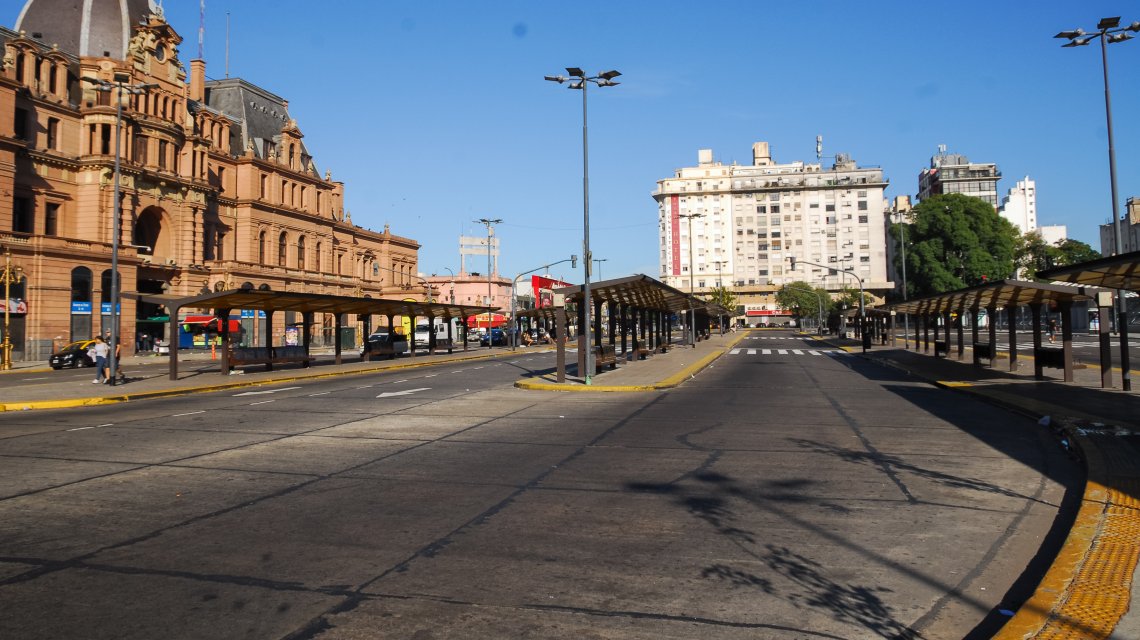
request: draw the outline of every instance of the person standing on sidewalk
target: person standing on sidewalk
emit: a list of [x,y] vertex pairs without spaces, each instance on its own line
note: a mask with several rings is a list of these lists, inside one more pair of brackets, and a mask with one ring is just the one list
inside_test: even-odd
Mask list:
[[[120,342],[114,346],[115,352],[116,371],[113,374],[117,376],[120,383],[125,382],[125,377],[122,370],[121,353],[121,339]],[[105,373],[103,376],[103,382],[110,385],[112,378],[112,373],[110,370],[110,362],[109,358],[105,358],[103,365]],[[109,355],[111,345],[107,344],[107,350]]]
[[1050,343],[1054,343],[1057,330],[1057,322],[1055,318],[1050,318],[1048,322],[1047,329],[1049,340]]
[[109,346],[100,336],[95,336],[95,345],[91,348],[94,353],[94,357],[96,369],[96,376],[92,383],[100,383],[104,382],[104,373],[107,368],[107,358],[109,354]]

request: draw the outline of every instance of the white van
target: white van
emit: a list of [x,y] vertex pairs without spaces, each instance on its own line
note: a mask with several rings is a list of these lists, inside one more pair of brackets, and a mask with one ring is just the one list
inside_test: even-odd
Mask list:
[[426,323],[417,324],[414,334],[415,345],[417,349],[426,349],[429,345],[430,334],[433,330],[435,334],[435,341],[437,345],[445,345],[448,338],[448,326],[443,320],[436,320],[434,325],[430,325]]

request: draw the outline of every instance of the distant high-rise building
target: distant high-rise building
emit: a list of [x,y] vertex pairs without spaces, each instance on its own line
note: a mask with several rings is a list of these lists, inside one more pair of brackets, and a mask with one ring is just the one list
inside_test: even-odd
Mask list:
[[[861,277],[867,290],[885,290],[894,286],[887,279],[885,233],[887,207],[883,192],[888,183],[879,167],[862,167],[842,153],[830,168],[802,162],[776,163],[771,156],[766,141],[753,144],[753,162],[750,166],[727,165],[714,161],[711,149],[699,150],[697,166],[677,169],[674,176],[660,180],[653,196],[659,205],[660,271],[662,281],[683,290],[706,290],[718,284],[771,292],[790,282],[801,281],[832,290],[859,285],[833,268],[850,269]],[[789,268],[793,256],[798,260],[826,264],[823,268],[801,263],[794,271]]]
[[1024,180],[1018,181],[1003,199],[998,211],[1001,216],[1017,227],[1022,234],[1026,234],[1037,229],[1036,183],[1027,176]]
[[[1140,197],[1130,197],[1126,203],[1126,215],[1121,221],[1122,245],[1122,252],[1126,253],[1140,250]],[[1100,226],[1100,251],[1104,256],[1116,255],[1115,244],[1115,228],[1110,220],[1109,222]]]
[[959,193],[980,198],[988,202],[997,210],[998,204],[997,182],[1002,176],[995,163],[971,163],[966,156],[958,154],[947,154],[945,145],[940,145],[938,154],[931,158],[930,167],[919,174],[919,189],[917,198],[921,201],[940,194]]

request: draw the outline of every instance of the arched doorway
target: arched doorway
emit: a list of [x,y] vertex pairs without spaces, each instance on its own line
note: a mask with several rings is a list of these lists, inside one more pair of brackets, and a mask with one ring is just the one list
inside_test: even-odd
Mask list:
[[148,207],[138,217],[135,222],[132,243],[138,247],[141,254],[154,256],[160,263],[168,259],[175,258],[172,245],[172,232],[166,218],[165,212],[160,207]]

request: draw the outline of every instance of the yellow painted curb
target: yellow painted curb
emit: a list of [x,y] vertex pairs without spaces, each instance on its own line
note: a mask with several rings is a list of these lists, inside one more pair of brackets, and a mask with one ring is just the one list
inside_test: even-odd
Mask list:
[[69,408],[110,404],[166,397],[172,397],[194,393],[207,393],[241,388],[356,375],[371,374],[379,372],[419,368],[435,365],[449,364],[490,358],[501,354],[496,353],[464,356],[443,361],[425,362],[411,362],[394,365],[347,371],[343,371],[252,380],[240,380],[212,385],[164,389],[121,395],[39,401],[0,403],[0,412]]
[[534,382],[522,380],[513,383],[516,388],[527,390],[560,391],[577,392],[639,392],[663,390],[675,387],[694,375],[733,348],[747,336],[741,334],[731,341],[722,350],[709,353],[699,360],[681,371],[657,383],[648,385],[571,385],[543,382]]
[[5,370],[0,370],[0,375],[9,375],[25,373],[45,373],[55,371],[49,367],[44,368],[16,368]]

